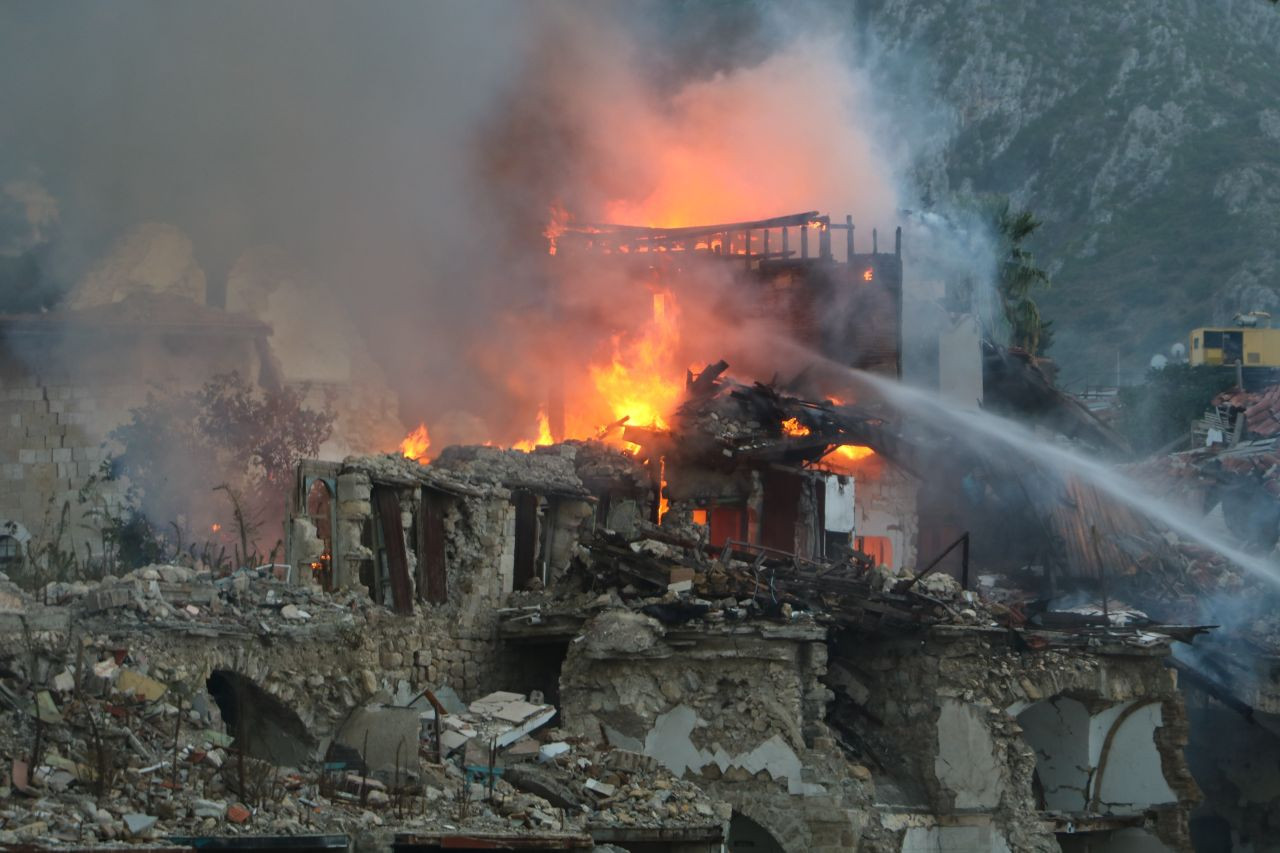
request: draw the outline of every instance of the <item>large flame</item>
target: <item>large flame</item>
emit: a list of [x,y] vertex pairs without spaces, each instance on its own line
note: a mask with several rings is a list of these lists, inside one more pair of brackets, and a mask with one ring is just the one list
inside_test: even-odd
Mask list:
[[428,451],[431,443],[427,428],[425,423],[420,423],[417,428],[402,440],[399,447],[401,454],[406,458],[424,463],[429,461]]
[[589,371],[596,392],[607,404],[615,421],[626,418],[629,425],[668,428],[668,419],[683,394],[682,370],[672,361],[680,339],[677,310],[672,295],[664,290],[653,293],[651,319],[639,334],[628,339],[621,335],[612,336],[612,355],[607,364],[591,364]]
[[530,451],[539,446],[547,446],[553,444],[554,440],[550,426],[550,421],[545,409],[539,409],[537,424],[537,437],[533,439],[525,439],[515,442],[511,448],[519,450]]
[[781,426],[783,433],[788,436],[799,437],[807,436],[811,434],[810,428],[800,423],[797,417],[792,417],[782,421]]
[[[875,464],[869,461],[876,457],[875,451],[868,446],[850,444],[835,447],[821,460],[824,467],[836,473],[862,477],[867,474],[867,464]],[[876,478],[872,470],[872,479]]]
[[[610,337],[607,351],[587,364],[583,386],[566,390],[564,397],[565,438],[580,439],[599,437],[624,449],[635,450],[635,445],[624,442],[619,431],[604,429],[621,421],[629,425],[668,429],[670,417],[684,394],[684,366],[678,359],[680,336],[678,305],[669,290],[654,290],[651,301],[651,314],[639,328],[629,333],[619,332]],[[528,436],[512,443],[511,448],[527,451],[555,443],[548,408],[539,407],[536,423],[530,427]],[[427,461],[427,449],[430,443],[425,425],[421,425],[401,443],[401,453],[408,458]]]

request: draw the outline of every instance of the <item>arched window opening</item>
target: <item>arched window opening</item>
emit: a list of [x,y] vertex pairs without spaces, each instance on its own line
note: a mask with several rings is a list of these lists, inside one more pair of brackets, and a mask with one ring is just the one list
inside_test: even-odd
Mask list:
[[327,483],[322,479],[316,479],[311,485],[306,496],[306,513],[315,528],[317,537],[323,544],[323,552],[310,563],[314,581],[325,591],[334,591],[333,560],[333,495]]

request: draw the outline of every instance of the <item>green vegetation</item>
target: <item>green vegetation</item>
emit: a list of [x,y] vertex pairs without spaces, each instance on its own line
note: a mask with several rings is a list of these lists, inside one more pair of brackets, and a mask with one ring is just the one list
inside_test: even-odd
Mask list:
[[1034,257],[1024,243],[1042,224],[1029,210],[1012,210],[1008,198],[990,204],[989,221],[999,242],[997,291],[1000,297],[1004,317],[1009,327],[1009,344],[1042,356],[1052,343],[1052,323],[1043,318],[1033,296],[1034,291],[1050,287],[1049,275],[1036,265]]
[[110,434],[124,449],[109,461],[110,478],[127,478],[134,508],[111,520],[108,536],[120,551],[120,561],[154,560],[160,550],[181,552],[221,529],[230,540],[235,565],[251,564],[269,553],[256,540],[279,519],[297,461],[316,454],[331,430],[332,415],[304,407],[305,390],[289,389],[262,390],[252,387],[235,373],[216,377],[197,390],[150,397],[145,405],[131,411],[131,420]]
[[1119,415],[1115,425],[1139,454],[1146,455],[1161,449],[1189,433],[1191,422],[1203,414],[1216,394],[1235,386],[1235,370],[1228,368],[1172,364],[1162,369],[1149,371],[1144,384],[1119,388]]

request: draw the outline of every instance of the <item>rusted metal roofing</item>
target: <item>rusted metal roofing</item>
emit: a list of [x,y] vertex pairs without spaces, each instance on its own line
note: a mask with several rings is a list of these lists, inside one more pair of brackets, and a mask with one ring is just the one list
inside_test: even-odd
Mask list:
[[1074,478],[1067,478],[1056,495],[1050,489],[1037,497],[1047,527],[1055,542],[1059,563],[1054,569],[1067,576],[1099,579],[1106,576],[1129,575],[1140,570],[1143,558],[1149,555],[1151,543],[1160,538],[1149,521],[1125,505],[1107,496],[1094,487]]

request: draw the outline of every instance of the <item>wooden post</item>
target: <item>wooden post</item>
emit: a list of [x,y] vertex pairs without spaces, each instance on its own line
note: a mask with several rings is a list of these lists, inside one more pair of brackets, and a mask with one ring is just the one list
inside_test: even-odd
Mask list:
[[855,252],[854,243],[854,227],[851,215],[846,215],[846,222],[847,227],[846,236],[846,263],[852,264]]
[[763,233],[763,248],[762,253],[764,261],[768,259],[770,252],[770,230],[766,228]]
[[749,230],[744,231],[744,253],[746,264],[748,271],[751,267],[751,255],[752,237],[750,229]]
[[873,249],[872,253],[874,254],[878,253],[878,238],[877,229],[873,228],[872,232],[873,242]]
[[781,230],[782,242],[782,252],[784,257],[789,256],[789,227],[783,226]]
[[901,226],[898,226],[895,231],[895,255],[901,257],[901,245],[902,231]]
[[809,256],[809,227],[807,223],[800,226],[801,246],[801,257],[806,260]]
[[823,260],[830,260],[832,256],[831,249],[830,233],[829,222],[825,222],[820,225],[819,236],[819,257]]

